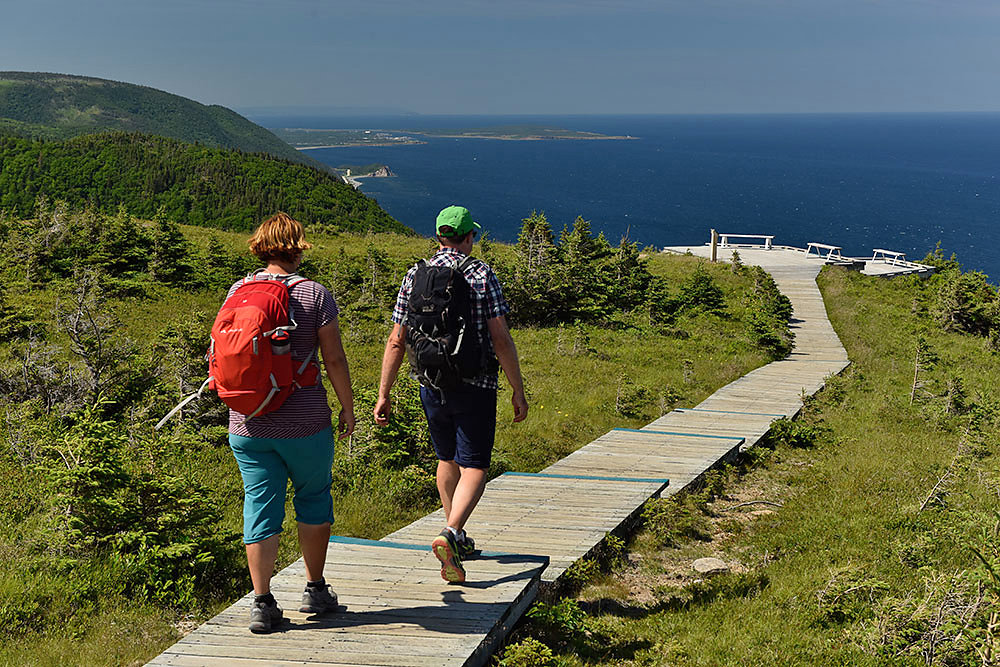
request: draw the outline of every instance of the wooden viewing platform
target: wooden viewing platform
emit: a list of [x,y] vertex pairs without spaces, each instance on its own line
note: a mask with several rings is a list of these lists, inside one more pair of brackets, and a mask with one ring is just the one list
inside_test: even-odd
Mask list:
[[[882,277],[891,277],[907,275],[930,276],[934,271],[934,267],[905,259],[905,253],[896,251],[878,248],[873,249],[871,257],[848,257],[841,254],[842,247],[818,242],[808,242],[805,248],[774,244],[774,235],[720,233],[716,236],[719,240],[717,260],[728,260],[733,250],[743,253],[748,250],[774,250],[778,252],[802,253],[814,260],[859,271],[863,274]],[[678,254],[692,253],[711,258],[710,243],[705,246],[685,246],[665,247],[662,251]],[[748,239],[750,240],[733,243],[731,239]]]
[[[557,580],[572,564],[589,553],[610,533],[628,526],[649,498],[678,492],[720,461],[756,444],[776,418],[795,416],[802,407],[802,397],[818,391],[828,376],[842,371],[850,362],[829,321],[815,279],[822,264],[800,252],[739,248],[743,262],[766,268],[794,307],[795,350],[788,358],[765,365],[718,390],[696,407],[674,410],[640,429],[614,429],[538,473],[506,473],[490,482],[469,526],[483,554],[469,563],[469,582],[450,586],[439,577],[440,565],[428,547],[444,523],[441,509],[377,541],[332,537],[325,574],[344,607],[337,613],[314,617],[297,613],[305,575],[301,559],[275,575],[271,587],[289,622],[272,634],[254,636],[247,629],[250,594],[208,621],[151,661],[150,665],[483,665],[532,601],[540,585]],[[707,257],[708,246],[675,249]]]

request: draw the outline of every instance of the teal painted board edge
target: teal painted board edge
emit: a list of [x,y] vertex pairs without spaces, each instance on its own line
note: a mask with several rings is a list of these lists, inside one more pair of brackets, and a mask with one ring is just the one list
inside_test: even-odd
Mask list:
[[785,414],[762,413],[754,412],[732,411],[722,410],[718,410],[695,408],[679,408],[675,411],[682,412],[689,412],[689,411],[718,413],[731,414],[739,414],[759,416],[767,416],[783,418],[788,416]]
[[641,433],[665,435],[672,435],[676,436],[718,439],[743,442],[745,438],[731,436],[727,436],[703,434],[685,433],[651,430],[623,428],[615,428],[611,431],[619,431]]
[[[349,545],[381,547],[417,551],[430,551],[429,545],[424,545],[377,540],[331,535],[328,542],[333,543]],[[544,555],[518,554],[507,552],[497,552],[481,551],[478,557],[493,558],[507,557],[516,558],[529,562],[535,562],[547,566],[550,557]]]
[[328,542],[352,545],[367,546],[377,546],[381,547],[401,549],[423,551],[429,550],[429,545],[423,545],[385,541],[373,540],[343,536],[331,535]]
[[635,478],[600,476],[578,475],[547,473],[510,472],[505,472],[501,476],[514,476],[537,477],[590,480],[609,481],[616,481],[636,483],[655,483],[669,485],[669,479],[663,478]]

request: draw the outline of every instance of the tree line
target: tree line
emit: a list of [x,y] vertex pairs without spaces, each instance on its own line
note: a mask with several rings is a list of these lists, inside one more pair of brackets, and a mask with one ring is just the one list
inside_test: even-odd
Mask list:
[[58,141],[34,140],[0,134],[0,209],[21,218],[32,215],[38,196],[64,201],[74,209],[89,208],[110,214],[123,207],[129,214],[149,219],[159,212],[177,222],[223,229],[248,230],[275,210],[283,210],[302,222],[323,224],[330,230],[365,232],[369,230],[411,233],[409,229],[384,212],[378,204],[331,174],[261,153],[246,153],[135,133],[111,132]]

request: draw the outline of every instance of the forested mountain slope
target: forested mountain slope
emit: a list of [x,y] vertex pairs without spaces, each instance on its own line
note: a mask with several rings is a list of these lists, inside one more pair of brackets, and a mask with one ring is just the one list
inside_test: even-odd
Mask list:
[[264,154],[250,154],[135,133],[107,132],[57,141],[0,136],[0,210],[24,217],[32,214],[40,197],[67,202],[72,207],[115,213],[122,206],[129,214],[149,219],[160,213],[177,222],[227,229],[247,230],[272,213],[280,209],[307,224],[319,224],[330,230],[411,232],[385,212],[375,202],[331,174]]
[[268,131],[227,108],[217,105],[204,105],[190,99],[145,86],[96,78],[61,74],[24,72],[0,72],[0,131],[30,138],[62,139],[103,131],[141,132],[219,148],[230,148],[250,152],[260,152],[325,169],[321,164],[302,154]]

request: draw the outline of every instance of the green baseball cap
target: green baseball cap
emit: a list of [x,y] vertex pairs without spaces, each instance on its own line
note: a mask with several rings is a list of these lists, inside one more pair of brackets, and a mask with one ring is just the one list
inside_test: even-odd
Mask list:
[[475,230],[481,230],[481,226],[472,220],[471,215],[467,209],[463,207],[453,205],[442,210],[439,214],[436,221],[436,232],[438,236],[447,237],[463,236],[470,231]]

